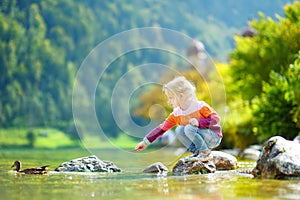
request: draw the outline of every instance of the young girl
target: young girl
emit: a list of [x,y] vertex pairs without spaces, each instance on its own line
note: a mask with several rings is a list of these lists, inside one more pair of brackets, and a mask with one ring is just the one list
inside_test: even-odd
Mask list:
[[177,125],[175,132],[179,140],[187,147],[189,151],[193,153],[192,157],[206,158],[210,155],[211,149],[216,147],[220,144],[222,137],[222,133],[220,123],[220,118],[216,112],[207,104],[203,101],[199,101],[196,96],[195,88],[188,80],[183,77],[177,77],[168,83],[163,87],[163,91],[168,98],[168,102],[173,108],[173,112],[167,117],[165,121],[150,132],[144,138],[135,148],[136,152],[142,150],[149,144],[155,141],[159,137],[163,135],[166,131]]

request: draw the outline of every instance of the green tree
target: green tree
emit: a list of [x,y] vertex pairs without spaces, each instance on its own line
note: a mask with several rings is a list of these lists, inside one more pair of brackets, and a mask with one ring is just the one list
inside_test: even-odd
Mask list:
[[[219,4],[214,1],[205,2],[199,1],[164,1],[160,2],[124,0],[100,1],[95,0],[83,1],[66,0],[62,1],[56,0],[45,0],[41,1],[33,0],[0,0],[0,126],[53,126],[61,128],[69,126],[72,119],[72,90],[76,71],[89,52],[100,42],[119,32],[139,27],[161,26],[182,32],[192,37],[200,39],[207,47],[208,53],[217,58],[225,58],[229,49],[233,46],[232,34],[242,27],[248,18],[246,13],[252,9],[244,8],[244,1],[238,3],[233,0],[228,0],[229,4]],[[117,59],[107,71],[103,78],[106,82],[105,88],[99,88],[95,107],[106,132],[117,137],[120,131],[114,122],[109,106],[104,106],[110,103],[111,90],[118,79],[135,66],[145,63],[153,62],[176,65],[173,57],[149,51],[142,51],[126,54],[126,58]],[[275,0],[271,3],[259,2],[252,2],[250,7],[271,13],[280,12],[283,4],[280,0]],[[133,45],[139,42],[138,37],[133,37],[125,42],[129,45]],[[155,37],[159,43],[164,42],[164,38],[159,33]],[[232,13],[228,12],[229,9],[224,9],[225,5],[238,12]],[[291,19],[297,20],[297,16],[289,12]],[[139,82],[138,78],[132,81],[133,86]],[[121,51],[116,44],[113,51]],[[138,100],[134,100],[134,105],[139,104]],[[152,72],[148,75],[159,76]],[[192,11],[197,7],[199,12]],[[224,10],[226,10],[226,17],[224,17]]]
[[255,102],[254,109],[255,107],[254,116],[257,116],[254,120],[254,124],[256,127],[255,131],[259,134],[259,138],[262,140],[266,139],[271,136],[276,135],[280,135],[288,139],[292,139],[300,133],[300,94],[299,90],[300,86],[300,54],[298,54],[294,64],[290,64],[287,72],[283,74],[272,72],[270,76],[270,83],[263,83],[263,93],[257,102]]
[[28,131],[26,135],[26,137],[28,141],[28,147],[33,148],[34,146],[34,144],[36,140],[36,136],[32,131]]
[[294,2],[294,4],[285,6],[285,12],[286,18],[284,18],[277,16],[277,21],[270,18],[265,18],[263,14],[260,14],[260,20],[254,20],[249,23],[258,33],[253,37],[244,37],[236,36],[236,48],[230,55],[230,66],[232,73],[233,81],[236,87],[234,88],[233,93],[240,92],[244,100],[248,100],[250,101],[261,94],[262,90],[262,82],[270,82],[270,72],[273,71],[280,73],[287,71],[287,67],[293,60],[293,55],[297,53],[300,47],[300,2]]
[[[287,5],[284,9],[286,17],[277,17],[277,21],[265,17],[261,14],[260,20],[254,20],[249,23],[258,33],[252,37],[248,37],[236,36],[236,47],[230,55],[229,71],[224,75],[228,100],[229,112],[224,127],[225,140],[233,143],[234,146],[243,148],[250,144],[263,140],[274,135],[282,135],[292,139],[299,131],[299,127],[297,124],[299,120],[299,115],[295,113],[299,110],[299,105],[295,103],[296,99],[291,100],[287,100],[287,96],[291,96],[297,92],[286,92],[300,87],[290,82],[292,81],[283,81],[287,76],[291,74],[290,63],[293,63],[295,59],[294,55],[297,54],[300,48],[300,2],[295,2],[291,5]],[[294,74],[292,80],[299,80],[299,75]],[[289,86],[286,88],[287,82]]]

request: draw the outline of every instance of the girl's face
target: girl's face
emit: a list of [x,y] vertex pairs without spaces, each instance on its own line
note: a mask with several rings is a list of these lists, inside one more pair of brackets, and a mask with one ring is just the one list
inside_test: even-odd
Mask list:
[[168,104],[170,104],[173,108],[177,107],[181,107],[180,106],[177,96],[175,96],[175,94],[169,91],[165,91],[167,92],[165,93],[168,99]]

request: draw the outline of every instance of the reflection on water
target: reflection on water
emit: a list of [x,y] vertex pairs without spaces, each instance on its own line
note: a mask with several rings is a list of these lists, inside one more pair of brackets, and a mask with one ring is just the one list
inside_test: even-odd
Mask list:
[[[146,155],[143,160],[127,161],[136,157],[118,155],[114,152],[107,150],[100,151],[108,157],[111,155],[112,161],[124,170],[120,173],[64,173],[52,172],[48,175],[39,176],[26,175],[16,176],[9,168],[18,155],[24,162],[25,167],[34,166],[38,166],[41,164],[51,164],[52,170],[62,162],[80,156],[87,156],[86,152],[82,155],[74,150],[67,153],[60,150],[53,152],[45,151],[41,153],[27,152],[6,152],[2,150],[0,168],[1,199],[74,199],[135,199],[140,198],[144,200],[167,199],[215,199],[219,200],[224,199],[299,199],[300,193],[300,181],[295,180],[293,181],[268,180],[254,179],[251,176],[234,172],[222,171],[213,174],[180,176],[174,176],[170,173],[166,176],[160,176],[142,173],[144,167],[155,162],[160,161],[164,163],[160,156],[158,161],[156,157]],[[240,162],[240,167],[245,168],[254,166],[254,162]],[[166,157],[174,151],[165,151]],[[42,162],[47,158],[47,163]],[[173,166],[168,166],[170,170]]]

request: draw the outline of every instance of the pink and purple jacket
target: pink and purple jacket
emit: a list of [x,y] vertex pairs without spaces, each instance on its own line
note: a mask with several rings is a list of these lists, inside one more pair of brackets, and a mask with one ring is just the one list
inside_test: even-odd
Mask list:
[[218,114],[206,103],[203,101],[195,101],[190,104],[190,105],[187,110],[183,110],[178,107],[174,108],[172,113],[168,116],[164,122],[155,128],[145,136],[144,141],[149,144],[153,142],[158,138],[163,135],[166,131],[172,128],[177,125],[184,126],[188,124],[189,124],[189,120],[192,118],[196,118],[198,120],[200,129],[210,129],[214,132],[221,138],[223,137],[221,127],[219,123],[220,122],[220,118]]

